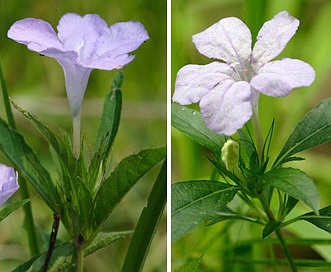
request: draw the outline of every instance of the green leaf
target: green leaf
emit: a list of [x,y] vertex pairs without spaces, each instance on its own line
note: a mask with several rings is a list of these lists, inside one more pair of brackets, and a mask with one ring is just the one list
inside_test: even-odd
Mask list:
[[133,231],[129,230],[131,231],[122,231],[106,233],[107,232],[100,232],[84,251],[84,255],[85,257],[109,245],[113,243],[118,240],[130,237],[133,233]]
[[317,215],[311,212],[303,215],[299,217],[299,219],[308,221],[309,222],[313,224],[319,228],[331,233],[331,206],[328,206],[324,208],[319,210],[319,215]]
[[[56,246],[53,252],[52,256],[51,261],[47,270],[48,272],[69,271],[67,269],[73,265],[74,244],[67,242]],[[96,236],[92,243],[85,249],[84,253],[84,257],[85,257],[113,243],[117,241],[131,236],[134,231],[121,231],[123,232],[100,233]],[[43,266],[45,258],[47,252],[46,252],[39,255],[40,256],[35,256],[12,271],[13,272],[27,272],[25,271],[34,272],[40,272],[40,270]]]
[[143,210],[140,217],[136,227],[132,238],[130,244],[122,269],[123,272],[130,271],[142,271],[143,269],[144,262],[159,222],[163,213],[164,208],[166,203],[167,191],[167,164],[165,159],[162,166],[158,176],[151,192],[148,199],[148,205]]
[[65,226],[70,235],[75,235],[82,229],[89,233],[89,228],[86,224],[92,205],[92,190],[89,186],[94,187],[86,178],[86,171],[83,156],[79,162],[73,155],[71,145],[63,140],[61,137],[52,131],[32,114],[20,108],[13,103],[16,109],[22,113],[36,128],[43,136],[56,153],[62,175],[59,179],[58,188],[58,194],[59,196],[58,203],[60,203],[61,217],[62,222]]
[[231,201],[237,192],[238,188],[221,182],[208,180],[197,180],[193,181],[189,181],[176,183],[172,185],[171,194],[172,203],[171,208],[172,224],[171,222],[172,230],[171,228],[172,242],[177,240],[191,231],[205,221],[213,219],[227,204],[227,203]]
[[37,156],[33,151],[30,146],[26,143],[22,135],[20,135],[17,131],[12,129],[8,125],[4,120],[0,118],[0,147],[5,154],[8,158],[16,167],[19,171],[22,176],[31,183],[43,199],[48,206],[55,212],[58,210],[58,205],[59,201],[56,194],[55,187],[48,172],[42,165]]
[[143,150],[138,153],[125,158],[122,160],[108,178],[102,184],[97,194],[95,202],[95,208],[91,217],[95,225],[95,230],[105,221],[116,206],[126,194],[142,176],[144,176],[149,170],[166,157],[166,150],[165,146],[160,148]]
[[108,156],[110,149],[113,143],[119,127],[121,113],[122,101],[122,95],[120,90],[117,86],[108,93],[105,99],[103,111],[98,131],[96,139],[95,148],[96,152],[102,145],[103,149],[101,153],[104,160]]
[[19,201],[16,202],[7,206],[0,211],[0,221],[2,221],[4,219],[14,211],[28,202],[32,200],[29,198],[30,199],[26,199]]
[[41,122],[32,114],[24,110],[13,103],[14,107],[26,117],[38,130],[52,147],[59,157],[63,165],[71,172],[75,172],[78,167],[79,167],[77,159],[73,155],[71,146],[67,143],[62,140],[59,136],[53,132],[45,125]]
[[202,119],[200,113],[196,111],[174,103],[171,109],[171,116],[172,126],[184,133],[188,136],[195,142],[207,148],[212,151],[216,154],[220,154],[223,146],[227,139],[227,136],[217,134],[207,128]]
[[272,221],[268,222],[265,226],[263,230],[262,236],[263,240],[265,238],[277,229],[278,229],[281,224],[281,222],[275,221]]
[[318,214],[319,195],[316,187],[312,179],[300,170],[292,168],[277,168],[270,171],[263,175],[263,179],[270,185],[282,191],[297,199],[302,201],[310,207]]
[[299,152],[318,145],[327,142],[331,140],[331,98],[324,100],[313,109],[306,114],[304,118],[300,121],[294,129],[284,146],[277,158],[274,165],[280,165],[287,161],[286,159]]

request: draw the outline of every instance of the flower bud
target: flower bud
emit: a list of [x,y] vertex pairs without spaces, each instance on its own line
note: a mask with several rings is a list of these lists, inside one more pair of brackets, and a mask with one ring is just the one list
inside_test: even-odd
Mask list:
[[18,176],[14,169],[5,165],[1,164],[0,165],[0,206],[4,203],[17,191],[19,187],[18,182]]
[[227,169],[227,170],[232,171],[238,166],[239,154],[239,144],[233,140],[231,139],[227,141],[222,148],[221,153],[222,154],[221,158],[225,165]]

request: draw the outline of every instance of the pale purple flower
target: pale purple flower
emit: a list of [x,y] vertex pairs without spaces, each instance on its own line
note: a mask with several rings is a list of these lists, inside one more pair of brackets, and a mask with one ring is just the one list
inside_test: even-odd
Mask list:
[[193,40],[199,52],[207,57],[224,61],[225,63],[216,61],[206,65],[187,65],[179,70],[176,80],[173,101],[185,105],[200,102],[200,106],[202,117],[207,127],[219,134],[232,135],[246,123],[252,116],[254,110],[257,106],[260,93],[275,97],[288,95],[293,88],[308,86],[314,81],[315,73],[311,65],[299,60],[286,58],[270,62],[274,58],[280,54],[295,33],[299,25],[299,21],[284,11],[279,13],[272,19],[264,24],[258,34],[256,42],[252,51],[251,46],[252,41],[250,30],[242,21],[235,17],[226,18],[221,20],[204,31],[193,36]]
[[42,55],[48,56],[54,58],[60,63],[64,70],[68,100],[74,117],[80,110],[90,74],[93,69],[111,70],[121,68],[133,60],[134,56],[127,54],[136,49],[145,41],[149,39],[147,32],[141,23],[132,21],[116,23],[109,27],[105,21],[98,15],[94,14],[88,14],[83,17],[77,14],[72,13],[68,13],[61,18],[57,27],[58,33],[56,34],[50,24],[42,20],[30,18],[15,22],[8,32],[8,37],[20,43],[27,45],[30,50],[35,51]]
[[19,188],[18,181],[18,177],[17,172],[15,172],[13,168],[7,166],[2,164],[0,164],[0,205],[1,205],[7,201]]

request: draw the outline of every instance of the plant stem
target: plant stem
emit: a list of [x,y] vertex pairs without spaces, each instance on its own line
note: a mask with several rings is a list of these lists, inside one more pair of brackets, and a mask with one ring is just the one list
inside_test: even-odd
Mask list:
[[257,105],[253,107],[253,111],[252,122],[254,132],[256,139],[257,150],[258,154],[259,162],[262,163],[262,158],[263,142],[263,138],[260,123],[259,112],[258,108],[258,104],[255,104]]
[[[37,255],[40,253],[39,250],[36,231],[33,218],[31,205],[30,201],[23,206],[23,210],[25,215],[25,226],[28,238],[30,253],[31,256]],[[9,97],[4,77],[2,69],[1,62],[0,63],[0,81],[2,89],[3,96],[6,113],[8,122],[10,126],[14,129],[16,129],[16,125],[13,116],[12,110],[10,104]],[[25,180],[20,176],[19,179],[21,199],[26,199],[30,197],[29,195],[28,186]]]
[[[284,237],[280,229],[276,229],[275,232],[278,239],[279,240],[282,247],[284,253],[289,263],[292,272],[297,272],[297,269],[293,261],[293,259],[290,253]],[[275,217],[274,216],[266,203],[262,195],[259,199],[265,211],[270,222],[275,221],[276,221]]]
[[81,122],[81,108],[78,113],[74,116],[73,117],[73,152],[74,156],[78,159],[80,154],[80,140]]
[[76,264],[77,272],[83,272],[83,266],[84,252],[83,248],[84,242],[84,238],[80,235],[76,238],[75,242],[77,251],[77,257]]
[[42,272],[47,272],[48,266],[50,262],[51,258],[54,248],[56,241],[58,231],[60,220],[60,214],[58,213],[54,213],[53,216],[54,221],[53,224],[51,233],[50,238],[49,247],[44,263],[42,270]]

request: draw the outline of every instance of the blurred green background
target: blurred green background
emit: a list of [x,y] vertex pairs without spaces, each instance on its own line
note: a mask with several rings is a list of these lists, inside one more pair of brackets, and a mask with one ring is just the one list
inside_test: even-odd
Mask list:
[[[2,65],[10,97],[21,107],[33,113],[55,131],[59,131],[59,127],[71,132],[71,118],[70,111],[66,98],[64,79],[62,68],[55,60],[47,57],[40,57],[37,53],[29,51],[27,47],[7,38],[6,32],[15,21],[29,17],[42,19],[49,22],[55,30],[60,17],[69,11],[83,15],[89,13],[97,13],[110,25],[116,22],[133,20],[142,22],[151,38],[133,53],[137,57],[124,69],[123,100],[123,110],[119,132],[113,149],[112,162],[114,166],[123,158],[142,149],[162,146],[166,145],[166,0],[157,1],[143,0],[117,1],[93,0],[68,1],[62,0],[0,0],[0,52]],[[91,75],[85,96],[82,115],[82,133],[86,142],[87,150],[93,147],[104,98],[109,89],[115,71],[106,71],[94,70]],[[0,271],[7,271],[28,259],[28,250],[22,211],[20,208],[0,223]],[[111,231],[133,229],[143,208],[158,171],[156,168],[135,186],[111,216],[105,229]],[[103,250],[86,258],[86,271],[120,271],[126,252],[129,240],[117,242]],[[144,271],[165,271],[166,263],[166,221],[164,216],[151,248]],[[52,163],[47,145],[34,128],[14,110],[18,129],[25,137],[28,143],[35,149],[45,166],[51,169]],[[52,214],[39,198],[34,198],[32,204],[37,227],[40,231],[43,246],[47,246],[45,238],[51,232]],[[6,118],[1,97],[0,110],[1,117]],[[65,230],[60,226],[60,239],[66,239]],[[20,199],[18,192],[9,202]],[[2,153],[0,163],[8,163]],[[35,193],[31,188],[31,195],[34,197]]]
[[[206,64],[214,61],[198,53],[192,41],[192,36],[204,30],[221,19],[227,17],[238,17],[251,27],[254,39],[263,22],[269,20],[280,11],[285,10],[300,20],[300,25],[298,30],[278,59],[284,57],[297,58],[307,62],[312,65],[316,72],[315,82],[309,87],[294,90],[290,95],[284,98],[273,98],[262,95],[260,99],[260,113],[263,133],[266,135],[274,117],[275,119],[275,128],[271,161],[273,161],[285,142],[291,131],[300,119],[321,100],[329,97],[331,93],[330,85],[331,63],[331,37],[330,33],[331,17],[331,0],[289,0],[285,1],[267,0],[207,0],[203,1],[193,0],[177,0],[172,2],[172,86],[174,86],[176,75],[180,68],[188,64]],[[201,266],[201,271],[265,271],[272,268],[261,266],[231,266],[230,259],[236,256],[261,259],[265,248],[259,242],[255,247],[252,243],[239,248],[239,241],[247,239],[260,240],[262,230],[247,223],[241,223],[225,222],[206,228],[202,226],[172,245],[172,257],[173,271],[184,264],[191,258],[198,258],[204,254]],[[172,182],[188,180],[210,178],[213,168],[206,158],[206,152],[177,130],[172,128]],[[289,164],[289,166],[298,167],[314,179],[321,195],[320,208],[331,204],[331,144],[325,144],[299,155],[306,157],[306,161]],[[331,238],[329,234],[305,223],[299,222],[287,229],[294,235],[304,238]],[[331,249],[330,242],[328,246],[320,246],[314,247],[320,257],[331,262]],[[296,208],[292,216],[298,215],[310,211],[307,207],[302,205]],[[306,255],[298,251],[301,258],[307,258],[312,255]],[[299,269],[299,271],[317,271],[312,269]],[[280,267],[279,271],[286,271],[286,267]],[[329,271],[329,269],[319,269],[318,271]],[[238,243],[238,249],[232,249]],[[235,205],[241,204],[235,201]]]

